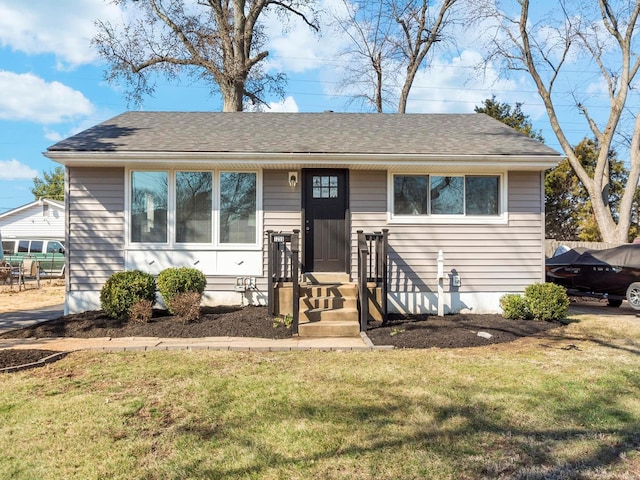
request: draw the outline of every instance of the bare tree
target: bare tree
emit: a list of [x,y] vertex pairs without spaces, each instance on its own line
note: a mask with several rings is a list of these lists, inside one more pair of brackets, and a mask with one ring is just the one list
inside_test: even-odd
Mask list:
[[382,112],[384,105],[397,105],[398,113],[406,113],[407,101],[417,74],[425,65],[425,60],[432,51],[435,44],[445,39],[444,33],[453,20],[452,14],[454,6],[458,0],[442,0],[436,4],[429,0],[388,0],[368,1],[364,0],[352,2],[343,0],[347,14],[341,13],[334,16],[338,27],[346,33],[352,44],[343,51],[343,56],[351,60],[349,66],[345,68],[344,84],[361,90],[355,97],[373,105],[377,112]]
[[318,30],[316,22],[308,17],[303,9],[311,7],[312,0],[111,0],[116,4],[129,7],[130,14],[138,14],[130,22],[117,25],[97,20],[98,32],[93,41],[100,54],[110,64],[106,76],[109,81],[124,81],[129,87],[128,100],[140,105],[143,96],[152,94],[155,88],[154,75],[159,74],[173,80],[185,72],[210,84],[222,94],[224,111],[242,111],[245,99],[256,105],[265,104],[264,95],[268,90],[283,95],[284,74],[270,75],[262,70],[261,63],[270,53],[264,49],[265,39],[261,18],[268,8],[281,14],[283,20],[290,15],[297,16],[313,29]]
[[384,104],[389,104],[389,99],[391,92],[386,85],[386,75],[393,74],[390,65],[393,53],[393,46],[390,41],[391,34],[390,30],[391,24],[385,20],[384,11],[386,7],[384,0],[355,3],[348,0],[343,0],[340,13],[334,15],[334,25],[347,36],[350,42],[341,55],[348,62],[348,66],[344,71],[344,76],[342,80],[341,89],[351,92],[355,89],[358,93],[353,94],[352,101],[358,101],[372,106],[378,113],[382,113]]
[[[559,0],[556,15],[543,17],[535,22],[531,20],[529,0],[517,0],[518,14],[512,17],[499,7],[499,0],[481,1],[481,11],[485,19],[497,21],[497,27],[487,59],[489,61],[500,61],[507,71],[525,71],[534,82],[549,118],[551,126],[568,161],[587,191],[592,204],[593,212],[603,240],[609,242],[626,242],[631,220],[631,211],[640,173],[640,116],[630,110],[634,103],[629,99],[640,64],[636,28],[640,11],[640,1],[614,0],[598,0],[594,3]],[[562,124],[558,114],[558,106],[567,99],[555,90],[561,79],[573,78],[578,82],[584,81],[584,76],[576,72],[565,72],[574,66],[577,59],[592,62],[599,74],[599,79],[606,89],[609,105],[606,120],[600,125],[588,108],[589,99],[574,92],[573,98],[577,111],[581,113],[600,147],[592,175],[585,169],[566,135],[567,126]],[[609,154],[616,138],[626,137],[628,141],[630,170],[616,217],[609,204]],[[630,132],[624,130],[628,117],[633,117]]]
[[415,78],[419,70],[423,65],[426,57],[432,50],[435,44],[443,40],[444,32],[453,20],[451,15],[457,0],[443,0],[437,8],[433,9],[429,0],[416,0],[410,1],[394,0],[391,6],[395,21],[400,27],[401,35],[397,40],[396,46],[404,61],[402,63],[406,65],[406,72],[398,103],[398,113],[406,113],[407,102]]

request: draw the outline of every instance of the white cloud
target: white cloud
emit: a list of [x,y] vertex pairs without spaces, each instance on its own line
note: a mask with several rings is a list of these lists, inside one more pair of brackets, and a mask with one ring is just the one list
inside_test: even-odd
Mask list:
[[99,19],[105,20],[114,19],[120,17],[120,8],[102,0],[77,0],[63,2],[48,0],[0,0],[0,46],[28,54],[44,54],[51,53],[56,56],[59,68],[67,68],[93,62],[98,56],[90,44],[95,32],[94,20]]
[[[328,61],[333,58],[343,49],[346,39],[340,38],[328,29],[325,22],[322,26],[322,30],[319,34],[299,18],[293,15],[289,20],[289,24],[283,27],[282,19],[275,13],[271,13],[264,16],[265,26],[265,32],[268,40],[267,48],[271,54],[267,59],[267,70],[283,71],[294,74],[320,68],[326,68]],[[318,11],[334,11],[342,4],[341,0],[320,0],[317,5]]]
[[61,122],[81,116],[92,114],[94,108],[90,101],[80,92],[58,82],[47,82],[32,74],[19,74],[0,70],[0,91],[4,93],[0,97],[0,119],[7,120],[25,120],[45,124]]
[[19,180],[32,179],[38,175],[38,171],[14,159],[6,161],[0,160],[0,180]]
[[279,102],[270,102],[268,112],[288,112],[295,113],[299,112],[299,108],[295,100],[292,96],[287,96],[285,99]]

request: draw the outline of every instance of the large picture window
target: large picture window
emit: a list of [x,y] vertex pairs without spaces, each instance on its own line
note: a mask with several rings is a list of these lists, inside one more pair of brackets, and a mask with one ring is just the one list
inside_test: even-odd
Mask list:
[[239,245],[241,249],[257,247],[261,238],[258,234],[259,184],[259,173],[253,172],[178,171],[169,170],[165,171],[130,171],[129,226],[129,238],[131,243],[161,243],[169,246],[180,245],[188,249],[190,244],[199,249],[203,245]]
[[392,210],[393,216],[397,218],[416,218],[432,216],[475,216],[496,217],[501,214],[500,189],[501,175],[486,175],[482,176],[468,175],[445,176],[441,175],[399,175],[393,175]]
[[168,242],[167,233],[168,178],[167,172],[138,171],[132,172],[131,179],[131,242],[149,242],[164,243]]

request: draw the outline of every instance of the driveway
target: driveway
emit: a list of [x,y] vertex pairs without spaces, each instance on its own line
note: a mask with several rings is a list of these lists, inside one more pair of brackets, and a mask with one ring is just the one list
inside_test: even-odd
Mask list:
[[569,307],[569,314],[585,314],[594,315],[602,317],[611,317],[622,316],[633,317],[640,316],[640,312],[631,308],[625,299],[620,307],[615,308],[607,306],[606,301],[594,299],[582,298],[572,301]]
[[59,304],[54,306],[44,307],[37,309],[25,311],[2,313],[0,315],[0,332],[24,327],[54,319],[64,315],[64,304]]

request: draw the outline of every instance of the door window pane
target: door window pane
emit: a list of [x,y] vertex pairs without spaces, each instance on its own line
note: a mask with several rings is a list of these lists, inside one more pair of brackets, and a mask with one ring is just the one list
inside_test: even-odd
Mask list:
[[313,198],[338,198],[338,176],[313,176],[312,182],[313,188]]
[[131,242],[152,242],[167,243],[167,210],[168,188],[168,172],[141,172],[132,172],[131,191]]
[[20,239],[18,246],[18,253],[28,253],[29,249],[29,241],[21,240]]
[[31,241],[30,248],[30,253],[42,253],[43,251],[43,241]]
[[212,243],[212,172],[177,172],[176,177],[176,243]]
[[223,172],[220,176],[220,243],[237,243],[252,244],[256,243],[256,195],[257,175],[253,173]]
[[431,214],[456,215],[460,215],[464,213],[464,178],[461,176],[431,176]]
[[466,203],[466,215],[482,215],[487,216],[499,214],[499,177],[495,176],[467,176],[465,193]]
[[428,214],[428,176],[421,176],[413,175],[409,176],[403,175],[396,175],[394,178],[394,215],[424,215]]

